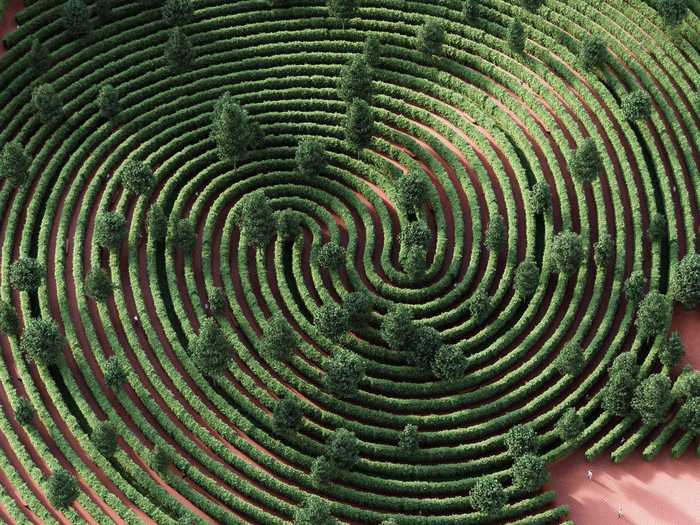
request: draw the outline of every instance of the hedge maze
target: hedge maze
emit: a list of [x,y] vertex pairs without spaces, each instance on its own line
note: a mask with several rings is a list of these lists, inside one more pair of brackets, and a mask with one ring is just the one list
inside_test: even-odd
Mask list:
[[547,464],[571,454],[610,455],[618,462],[637,449],[648,459],[669,448],[675,456],[700,448],[700,374],[678,364],[685,349],[669,328],[673,306],[697,308],[700,301],[699,212],[699,1],[330,0],[123,0],[27,0],[0,64],[0,243],[0,324],[3,363],[0,369],[0,521],[11,523],[147,523],[460,525],[494,523],[545,524],[567,519],[548,486]]

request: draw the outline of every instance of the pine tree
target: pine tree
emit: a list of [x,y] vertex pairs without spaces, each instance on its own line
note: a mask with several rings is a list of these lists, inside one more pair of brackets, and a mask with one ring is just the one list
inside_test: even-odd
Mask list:
[[216,102],[212,116],[212,123],[211,134],[216,144],[219,157],[223,160],[229,160],[233,162],[235,170],[238,164],[261,137],[259,127],[249,115],[247,111],[238,104],[227,91]]
[[194,60],[195,56],[194,49],[188,36],[179,27],[175,27],[170,32],[168,40],[164,49],[165,57],[172,71],[177,72],[181,72],[189,68]]
[[369,104],[372,99],[373,88],[370,67],[364,55],[356,56],[342,68],[337,84],[337,92],[339,98],[349,104],[356,99],[360,99],[365,101]]

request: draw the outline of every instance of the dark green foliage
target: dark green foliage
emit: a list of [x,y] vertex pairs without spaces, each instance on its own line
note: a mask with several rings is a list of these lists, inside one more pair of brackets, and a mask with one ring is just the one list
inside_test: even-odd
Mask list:
[[114,289],[114,285],[108,273],[101,268],[95,266],[87,275],[85,279],[85,289],[87,296],[99,302],[105,302],[112,294]]
[[491,310],[491,298],[483,288],[479,288],[472,295],[467,302],[467,307],[471,317],[478,323],[483,322],[488,316]]
[[631,406],[640,417],[645,424],[658,424],[665,418],[672,401],[671,393],[672,385],[670,380],[666,375],[660,374],[652,374],[643,380],[636,389],[632,399]]
[[189,353],[195,364],[203,374],[213,376],[222,374],[228,367],[229,362],[232,357],[232,349],[230,344],[225,335],[217,323],[211,318],[207,318],[202,322],[199,334],[190,338],[188,349]]
[[49,478],[46,491],[47,497],[51,504],[60,509],[64,509],[72,505],[79,495],[80,492],[77,480],[65,469],[59,467]]
[[165,23],[170,26],[180,26],[188,23],[191,19],[194,11],[191,0],[166,0],[162,8],[162,16]]
[[15,336],[19,335],[19,321],[16,310],[13,305],[4,301],[0,301],[0,332],[8,336]]
[[329,507],[326,501],[315,495],[311,495],[306,497],[302,505],[295,510],[294,517],[294,525],[338,525],[337,520],[331,515]]
[[430,242],[431,234],[427,227],[423,222],[418,221],[414,221],[407,224],[400,233],[399,239],[400,239],[402,249],[413,246],[418,246],[422,248],[427,248]]
[[637,379],[638,369],[635,356],[629,352],[623,352],[616,357],[609,369],[609,379],[602,391],[602,406],[605,411],[613,415],[624,417],[628,415],[631,411],[631,404],[632,396],[637,385]]
[[[110,84],[106,84],[100,87],[97,98],[97,103],[99,110],[101,116],[107,119],[114,119],[120,111],[120,104],[119,95],[116,89]],[[131,163],[136,161],[127,161]]]
[[329,302],[319,307],[314,314],[314,324],[321,335],[333,341],[337,341],[349,330],[350,320],[348,312],[341,306],[333,302]]
[[511,457],[514,458],[520,457],[526,454],[536,454],[539,447],[539,438],[533,427],[528,424],[519,424],[512,427],[507,433],[505,439],[505,444]]
[[350,326],[355,329],[359,328],[366,324],[372,318],[373,300],[369,293],[365,290],[359,290],[348,294],[344,299],[343,306],[347,313],[349,318]]
[[27,257],[20,257],[11,264],[9,270],[9,283],[13,288],[24,291],[34,291],[40,287],[46,275],[46,271],[43,265],[35,259]]
[[175,27],[170,32],[169,37],[164,49],[164,55],[172,71],[179,72],[189,68],[194,60],[195,54],[192,44],[189,38],[181,28]]
[[346,21],[356,16],[358,8],[358,0],[326,0],[326,2],[330,16],[341,20],[344,26]]
[[167,450],[159,445],[155,445],[150,451],[149,456],[149,464],[151,468],[160,473],[165,474],[172,462],[172,458]]
[[324,142],[318,139],[312,138],[303,138],[299,140],[295,158],[299,172],[303,175],[311,177],[323,175],[327,165],[328,159]]
[[223,289],[215,286],[210,288],[209,293],[209,304],[210,310],[212,314],[217,315],[223,313],[228,306],[228,300]]
[[432,370],[435,376],[439,379],[447,381],[456,381],[460,379],[464,376],[468,364],[467,359],[462,350],[457,347],[450,345],[445,345],[440,348],[436,354],[432,364]]
[[639,337],[643,340],[654,338],[665,330],[670,321],[672,309],[670,302],[666,296],[656,291],[652,291],[640,302],[635,323]]
[[445,30],[442,25],[432,20],[428,20],[418,29],[417,36],[417,43],[419,51],[431,56],[440,54],[445,40]]
[[120,359],[115,355],[109,358],[106,363],[104,369],[104,379],[109,388],[118,393],[128,381],[128,373],[124,368]]
[[506,228],[504,218],[499,214],[492,216],[485,234],[484,246],[490,251],[496,253],[500,252],[504,248],[506,241]]
[[429,199],[429,180],[421,168],[413,167],[410,171],[397,177],[394,182],[399,204],[406,213],[417,213]]
[[291,394],[287,394],[282,398],[277,401],[273,411],[273,425],[276,431],[282,433],[299,431],[303,423],[303,412],[301,404],[297,398]]
[[347,257],[345,249],[336,242],[334,241],[330,241],[321,246],[316,246],[313,254],[313,258],[317,265],[325,269],[332,271],[339,271],[340,269],[345,267]]
[[47,365],[57,364],[62,355],[65,344],[65,340],[53,320],[35,318],[28,321],[20,340],[20,348],[25,355],[38,364]]
[[112,18],[113,12],[113,0],[96,0],[95,5],[95,12],[97,17],[100,22],[105,23],[109,22]]
[[373,110],[366,101],[356,98],[348,105],[346,114],[344,130],[345,132],[345,139],[351,149],[352,149],[358,154],[371,143],[371,140],[375,130],[374,117]]
[[688,0],[657,0],[656,5],[659,16],[660,16],[665,24],[670,27],[675,27],[681,24],[687,16],[689,11]]
[[144,195],[150,192],[155,183],[155,178],[152,169],[147,163],[131,159],[125,162],[119,170],[118,176],[126,191],[132,194],[139,195]]
[[414,339],[416,330],[411,312],[408,308],[402,305],[397,305],[390,309],[383,317],[381,327],[381,337],[391,349],[400,351],[410,348]]
[[419,439],[418,429],[416,425],[411,424],[407,424],[401,433],[398,444],[399,448],[407,452],[412,452],[417,450],[420,446]]
[[680,399],[698,396],[700,396],[700,372],[696,371],[690,365],[686,365],[674,383],[672,390],[672,395],[674,399]]
[[330,437],[327,443],[325,455],[331,463],[336,468],[348,471],[354,468],[359,460],[359,441],[354,433],[344,428],[338,428]]
[[497,513],[504,507],[507,502],[507,496],[500,481],[493,477],[483,477],[478,479],[469,492],[469,497],[470,505],[477,511],[486,515],[492,515]]
[[661,213],[656,213],[651,217],[648,229],[647,234],[650,240],[654,242],[659,241],[667,237],[667,221],[665,216]]
[[606,43],[600,36],[596,35],[587,36],[582,42],[579,51],[579,60],[581,64],[587,71],[597,67],[602,67],[608,60],[609,55]]
[[574,341],[568,341],[562,348],[554,361],[555,368],[563,375],[568,375],[573,376],[577,375],[582,371],[584,364],[583,352],[579,344]]
[[24,427],[31,425],[33,423],[35,414],[33,406],[27,398],[22,397],[18,399],[17,404],[15,411],[15,416],[19,424]]
[[37,84],[33,89],[32,94],[32,104],[42,122],[46,124],[55,122],[63,118],[64,114],[61,100],[53,87],[49,84]]
[[409,363],[424,370],[429,371],[438,352],[443,345],[442,336],[439,331],[429,326],[421,325],[416,327],[409,343],[408,352],[408,359]]
[[583,142],[575,151],[570,166],[573,177],[584,183],[591,183],[598,179],[603,173],[603,169],[602,160],[597,148],[595,141],[591,138],[587,138]]
[[695,436],[700,435],[700,397],[695,396],[685,401],[681,407],[678,414],[678,421],[681,428]]
[[235,169],[239,163],[259,138],[260,131],[258,126],[249,115],[247,111],[240,106],[227,91],[216,101],[212,115],[211,135],[216,144],[220,159],[232,161]]
[[524,52],[527,39],[524,26],[519,19],[514,18],[510,23],[508,29],[507,38],[510,49],[515,53],[519,54],[523,54]]
[[277,313],[270,318],[264,329],[264,333],[260,343],[262,352],[273,358],[281,360],[287,360],[292,354],[299,344],[299,337],[290,325],[286,318],[281,313]]
[[427,269],[427,250],[421,246],[414,245],[402,248],[399,262],[406,273],[411,278],[415,280],[421,277]]
[[532,12],[535,12],[544,4],[544,0],[520,0],[520,2],[521,6],[528,10]]
[[174,246],[185,254],[189,254],[195,246],[196,238],[196,234],[194,226],[190,220],[186,218],[183,218],[176,221],[173,225],[171,239]]
[[358,391],[358,385],[365,376],[366,368],[363,360],[353,352],[343,348],[335,350],[331,358],[326,361],[324,369],[325,369],[324,385],[334,396],[344,399],[355,397]]
[[681,303],[685,309],[690,310],[696,308],[700,305],[700,255],[693,252],[685,255],[676,267],[671,280],[670,294],[675,301]]
[[636,270],[630,274],[629,278],[624,282],[624,292],[627,300],[634,304],[638,304],[644,297],[648,284],[645,276],[643,270]]
[[473,25],[475,25],[479,22],[480,16],[480,6],[481,0],[463,0],[462,14],[463,14],[466,23]]
[[356,99],[361,99],[371,104],[373,88],[370,67],[364,55],[357,55],[342,68],[337,83],[337,89],[338,97],[347,103],[350,103]]
[[90,31],[89,9],[83,0],[66,0],[62,9],[62,19],[64,27],[69,34],[74,37],[86,34]]
[[149,236],[155,241],[162,242],[166,240],[168,228],[168,220],[161,206],[157,204],[153,204],[147,215],[147,227]]
[[302,220],[300,214],[290,209],[285,209],[275,213],[275,219],[277,230],[277,234],[284,240],[292,240],[300,234],[302,230]]
[[594,245],[594,260],[596,267],[601,268],[605,267],[613,257],[614,253],[614,243],[611,235],[607,233],[603,233]]
[[552,197],[551,190],[546,181],[539,180],[530,188],[530,197],[532,204],[533,210],[535,214],[543,214],[551,208],[552,202]]
[[100,453],[106,457],[110,458],[114,455],[117,449],[117,441],[118,435],[115,427],[110,421],[101,421],[96,424],[90,437],[92,442]]
[[11,141],[4,145],[0,154],[0,178],[6,179],[11,186],[22,186],[28,181],[29,177],[30,160],[21,144],[16,141]]
[[382,58],[382,46],[381,42],[378,38],[373,35],[367,37],[365,42],[363,54],[366,61],[369,66],[374,68],[380,65]]
[[550,254],[555,271],[567,276],[576,272],[579,268],[584,258],[584,252],[581,237],[576,233],[569,231],[562,231],[554,236],[552,243]]
[[540,270],[534,260],[526,259],[517,267],[514,278],[514,286],[515,290],[520,297],[524,299],[532,297],[539,286],[540,276]]
[[337,473],[337,469],[326,456],[318,456],[313,462],[311,468],[311,477],[313,486],[317,488],[323,487],[335,477]]
[[34,72],[39,74],[44,72],[50,67],[50,58],[48,52],[45,47],[41,42],[41,41],[36,35],[32,35],[31,40],[31,45],[28,56],[30,65]]
[[577,441],[585,429],[584,421],[580,414],[578,414],[574,408],[571,407],[564,411],[557,423],[555,430],[562,441],[566,443],[571,443]]
[[267,198],[262,188],[244,196],[239,203],[238,210],[237,221],[243,235],[248,244],[262,250],[271,242],[275,235],[276,229],[275,216]]
[[649,96],[646,92],[639,90],[634,90],[624,95],[621,100],[621,109],[625,118],[630,121],[634,121],[645,120],[649,118],[651,111],[651,100]]
[[103,212],[97,215],[94,235],[94,239],[98,246],[112,250],[119,248],[122,242],[127,237],[127,222],[122,214],[115,212]]
[[674,332],[665,339],[660,348],[659,353],[659,358],[662,365],[669,368],[673,368],[678,364],[685,353],[683,344],[678,332]]
[[534,492],[540,489],[549,479],[549,475],[544,460],[532,454],[526,454],[515,459],[512,470],[514,485],[519,489],[528,492]]

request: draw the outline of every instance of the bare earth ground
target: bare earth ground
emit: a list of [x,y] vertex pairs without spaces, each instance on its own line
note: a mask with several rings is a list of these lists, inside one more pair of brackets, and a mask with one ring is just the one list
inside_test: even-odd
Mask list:
[[[10,0],[5,12],[0,20],[0,37],[3,38],[17,27],[15,19],[17,12],[23,8],[23,4],[22,0]],[[0,57],[6,52],[4,41],[0,43]]]

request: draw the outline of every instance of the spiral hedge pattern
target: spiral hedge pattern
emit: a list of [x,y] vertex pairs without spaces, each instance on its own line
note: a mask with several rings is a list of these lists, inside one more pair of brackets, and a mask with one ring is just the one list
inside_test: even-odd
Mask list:
[[[656,347],[636,338],[635,310],[623,293],[623,282],[635,270],[643,270],[651,288],[665,292],[677,260],[696,250],[699,213],[697,77],[699,70],[697,0],[680,30],[669,31],[645,1],[548,1],[534,14],[507,0],[482,1],[479,24],[465,24],[461,2],[363,0],[357,17],[343,24],[329,16],[325,1],[305,0],[274,9],[263,0],[196,0],[194,16],[185,28],[197,56],[189,70],[173,73],[162,55],[168,32],[158,6],[131,0],[117,3],[110,23],[94,21],[90,35],[76,39],[64,32],[59,1],[33,0],[18,16],[20,28],[7,38],[9,51],[0,61],[0,143],[19,140],[31,159],[31,182],[21,189],[1,182],[2,243],[1,298],[15,306],[22,325],[31,317],[53,318],[67,339],[64,361],[58,366],[38,366],[23,357],[17,338],[3,336],[0,372],[1,519],[8,523],[176,523],[188,514],[203,522],[273,524],[292,522],[296,508],[310,493],[322,496],[341,523],[459,524],[495,522],[472,508],[467,494],[477,478],[489,473],[503,481],[509,501],[498,522],[530,524],[557,522],[565,513],[549,490],[526,494],[514,487],[503,435],[516,424],[530,422],[540,435],[542,455],[548,463],[575,451],[556,437],[553,427],[566,408],[576,407],[586,422],[579,448],[592,457],[608,450],[618,460],[639,447],[651,458],[668,442],[680,454],[695,440],[670,421],[657,427],[603,413],[598,399],[612,359],[622,351],[635,351],[646,374],[654,370]],[[353,290],[369,290],[376,304],[370,325],[341,342],[368,364],[357,398],[338,400],[323,387],[323,363],[337,347],[319,334],[311,315],[318,305],[337,301]],[[378,333],[382,317],[392,304],[407,304],[418,323],[434,327],[469,358],[464,378],[445,382],[407,365],[400,352],[389,350]],[[382,62],[374,71],[376,133],[370,147],[357,156],[343,142],[344,107],[334,87],[342,65],[361,50],[368,34],[383,43]],[[397,205],[392,177],[412,167],[422,168],[431,180],[426,217],[433,236],[425,280],[416,286],[398,262],[399,234],[410,219]],[[276,210],[293,209],[303,218],[303,233],[290,244],[277,239],[262,253],[244,244],[232,211],[243,195],[262,187]],[[208,129],[215,100],[228,90],[261,125],[265,138],[236,170],[219,159]],[[201,375],[188,354],[187,343],[207,315],[208,290],[222,286],[231,307],[218,322],[236,345],[233,363],[218,380]],[[343,426],[360,438],[360,462],[354,470],[320,489],[312,484],[309,470],[332,432]],[[171,222],[189,216],[197,232],[195,248],[186,255],[147,236],[146,214],[155,202],[165,208]],[[303,340],[287,364],[264,355],[258,346],[267,318],[280,311]],[[564,229],[581,233],[586,259],[577,275],[567,280],[553,271],[550,257],[553,236]],[[327,176],[306,178],[296,171],[294,155],[299,137],[322,137],[331,157]],[[572,152],[587,136],[596,139],[605,174],[591,186],[572,178],[569,167]],[[109,210],[121,212],[128,219],[128,240],[114,253],[99,248],[93,240],[97,214]],[[299,435],[281,436],[272,428],[271,412],[278,399],[291,392],[302,401],[306,423]],[[19,292],[8,285],[9,265],[20,256],[35,257],[47,267],[46,283],[36,292]],[[128,196],[114,173],[132,157],[150,163],[157,187],[145,197]],[[67,117],[56,125],[42,124],[30,102],[32,85],[49,81],[59,94]],[[46,479],[61,466],[77,478],[81,495],[73,506],[59,510],[46,499]],[[611,57],[604,69],[588,72],[577,65],[578,44],[592,32],[603,37]],[[331,274],[311,262],[311,245],[331,239],[347,248],[348,268]],[[432,61],[416,50],[416,31],[428,19],[447,29],[443,53]],[[513,291],[514,269],[528,257],[543,269],[533,298],[521,302]],[[118,289],[104,305],[86,297],[84,277],[95,265],[107,269]],[[107,82],[118,88],[123,116],[116,126],[99,117],[95,102],[97,86]],[[584,372],[575,378],[558,374],[552,362],[566,342],[576,340],[583,347]],[[651,118],[633,125],[622,116],[620,98],[638,88],[652,97]],[[97,422],[111,420],[120,431],[118,450],[111,460],[98,453],[90,435]],[[497,213],[505,219],[508,248],[499,255],[483,249],[485,229]],[[129,365],[129,384],[116,393],[105,384],[105,365],[113,354]],[[28,62],[31,35],[38,36],[52,55],[50,69],[38,76]],[[528,39],[523,57],[510,51],[506,35],[513,17],[524,22]],[[552,207],[543,217],[534,213],[530,187],[545,180],[552,190]],[[469,315],[468,300],[478,290],[487,290],[494,307],[484,322]],[[614,238],[614,258],[602,269],[593,263],[593,245],[607,232]],[[172,452],[174,468],[162,474],[150,468],[146,454],[156,445]],[[409,455],[396,446],[405,425],[417,425],[423,446]],[[645,232],[657,212],[666,216],[668,242],[653,242]],[[33,426],[21,427],[14,413],[21,398],[28,399],[36,415]]]

